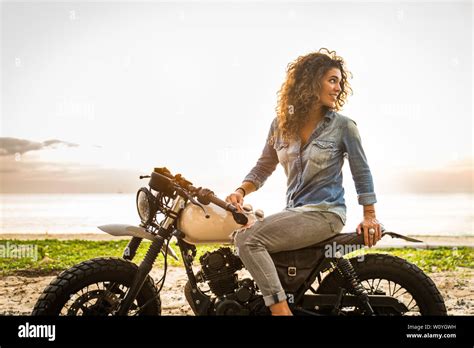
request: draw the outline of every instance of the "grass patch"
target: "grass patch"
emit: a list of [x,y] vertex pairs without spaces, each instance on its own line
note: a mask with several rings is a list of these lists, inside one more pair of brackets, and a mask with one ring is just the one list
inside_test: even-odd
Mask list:
[[432,249],[399,248],[379,249],[364,249],[356,251],[346,255],[347,258],[358,256],[365,254],[373,253],[388,254],[402,258],[416,265],[427,273],[446,271],[450,271],[454,270],[458,267],[474,268],[474,249],[465,247],[461,248],[443,247]]
[[[0,240],[0,267],[3,275],[18,274],[33,275],[57,273],[85,260],[97,257],[121,257],[129,240],[109,241],[63,240],[50,239],[46,240],[5,240]],[[474,250],[470,248],[451,248],[421,249],[366,249],[348,254],[347,257],[357,256],[363,253],[385,253],[397,256],[415,264],[427,273],[442,271],[453,270],[457,267],[463,267],[474,268]],[[151,242],[143,241],[137,252],[134,262],[139,263],[144,257]],[[221,245],[197,246],[196,263],[205,252],[217,249]],[[181,256],[178,248],[172,241],[170,245],[180,258],[179,262],[168,256],[168,264],[174,266],[182,266]],[[154,265],[162,267],[165,261],[161,253]],[[36,261],[32,256],[36,255]],[[25,255],[29,257],[18,257]]]
[[[49,240],[0,240],[0,268],[3,275],[17,274],[30,275],[51,274],[59,272],[71,267],[74,265],[86,260],[98,257],[121,257],[125,248],[129,240],[107,241],[67,240],[47,239]],[[142,261],[151,243],[148,241],[143,241],[138,249],[133,262],[138,263]],[[170,245],[179,257],[179,261],[174,260],[172,257],[168,256],[168,265],[177,266],[182,266],[180,250],[175,243],[171,242]],[[197,259],[206,252],[217,248],[217,245],[197,246]],[[155,263],[155,266],[164,266],[164,258],[161,252]]]

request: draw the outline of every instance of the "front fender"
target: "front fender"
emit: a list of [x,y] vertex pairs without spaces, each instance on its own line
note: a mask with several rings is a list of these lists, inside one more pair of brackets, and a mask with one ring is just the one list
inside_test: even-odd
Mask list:
[[110,224],[106,225],[98,226],[99,229],[111,235],[116,236],[129,236],[136,237],[153,241],[155,240],[155,236],[142,227],[124,224]]
[[[145,228],[138,226],[122,224],[111,224],[107,225],[98,226],[99,229],[111,235],[116,236],[128,236],[137,237],[142,239],[146,239],[152,241],[156,241],[156,236],[146,230]],[[162,249],[162,253],[165,254],[165,251],[172,256],[175,260],[179,260],[179,258],[171,247],[164,243]]]

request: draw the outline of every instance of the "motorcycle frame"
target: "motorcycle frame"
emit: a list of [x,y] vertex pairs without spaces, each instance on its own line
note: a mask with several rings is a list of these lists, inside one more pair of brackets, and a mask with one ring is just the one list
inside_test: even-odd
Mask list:
[[[196,255],[196,247],[184,241],[184,233],[178,229],[174,229],[170,231],[162,229],[158,232],[162,234],[159,239],[153,241],[144,259],[139,266],[139,270],[117,313],[119,315],[124,315],[120,309],[127,314],[126,305],[130,306],[133,301],[141,289],[148,274],[164,242],[168,239],[174,236],[177,238],[177,244],[179,248],[187,276],[191,286],[191,295],[197,315],[210,315],[213,308],[213,303],[210,298],[199,289],[198,282],[192,268],[192,264]],[[337,293],[333,294],[317,294],[312,285],[317,277],[320,284],[320,274],[329,268],[333,268],[337,259],[333,258],[323,258],[321,262],[314,268],[308,277],[293,295],[295,300],[289,303],[289,305],[292,311],[315,316],[321,315],[314,311],[316,307],[324,306],[330,308],[333,315],[337,315],[341,306],[356,306],[360,305],[359,301],[356,296],[348,293],[344,287],[339,288]],[[405,311],[406,307],[395,299],[389,296],[377,295],[369,295],[369,299],[372,306],[377,307],[391,307],[399,311]],[[141,242],[141,238],[133,237],[126,247],[124,254],[124,258],[132,260]],[[315,295],[306,295],[307,290],[311,290]],[[130,296],[130,304],[126,303],[127,296]]]
[[[196,255],[196,247],[184,241],[185,234],[176,227],[181,212],[186,205],[187,199],[178,194],[173,202],[171,209],[167,212],[164,219],[160,225],[157,233],[153,236],[151,244],[143,260],[138,267],[138,271],[134,278],[130,287],[127,291],[116,312],[117,315],[126,315],[136,297],[139,293],[158,256],[164,244],[174,236],[176,237],[191,288],[191,296],[198,315],[209,315],[212,308],[212,300],[197,287],[198,282],[192,268],[192,264]],[[340,287],[337,294],[317,294],[312,285],[316,278],[320,279],[321,273],[329,268],[333,268],[337,259],[333,258],[323,258],[312,271],[308,277],[293,295],[295,300],[289,303],[291,310],[313,315],[320,315],[313,310],[320,306],[328,306],[332,308],[331,313],[338,314],[341,306],[359,305],[358,298],[346,292],[346,288]],[[403,311],[407,308],[398,301],[389,296],[375,295],[368,296],[371,305],[376,306],[392,307],[397,310]],[[142,239],[138,237],[133,237],[128,244],[123,254],[124,258],[131,261],[134,257]],[[315,295],[305,295],[307,290],[311,290]],[[164,276],[166,276],[166,268]]]

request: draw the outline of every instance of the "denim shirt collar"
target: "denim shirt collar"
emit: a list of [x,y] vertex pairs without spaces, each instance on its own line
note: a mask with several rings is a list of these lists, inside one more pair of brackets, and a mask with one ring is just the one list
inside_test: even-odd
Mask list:
[[306,144],[301,144],[301,142],[299,138],[298,137],[297,141],[302,149],[306,148],[311,142],[313,140],[329,125],[334,118],[335,114],[334,110],[328,109],[325,114],[323,120],[316,127],[313,131],[308,140]]
[[331,120],[334,118],[335,114],[335,113],[332,109],[328,109],[324,116],[324,118]]

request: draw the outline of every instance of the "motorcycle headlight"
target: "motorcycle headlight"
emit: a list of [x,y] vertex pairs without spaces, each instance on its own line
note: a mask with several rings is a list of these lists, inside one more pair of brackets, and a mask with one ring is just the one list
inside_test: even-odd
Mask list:
[[156,211],[155,206],[155,198],[151,192],[147,188],[143,187],[137,191],[136,201],[138,214],[143,224],[148,224],[152,222],[154,215]]

